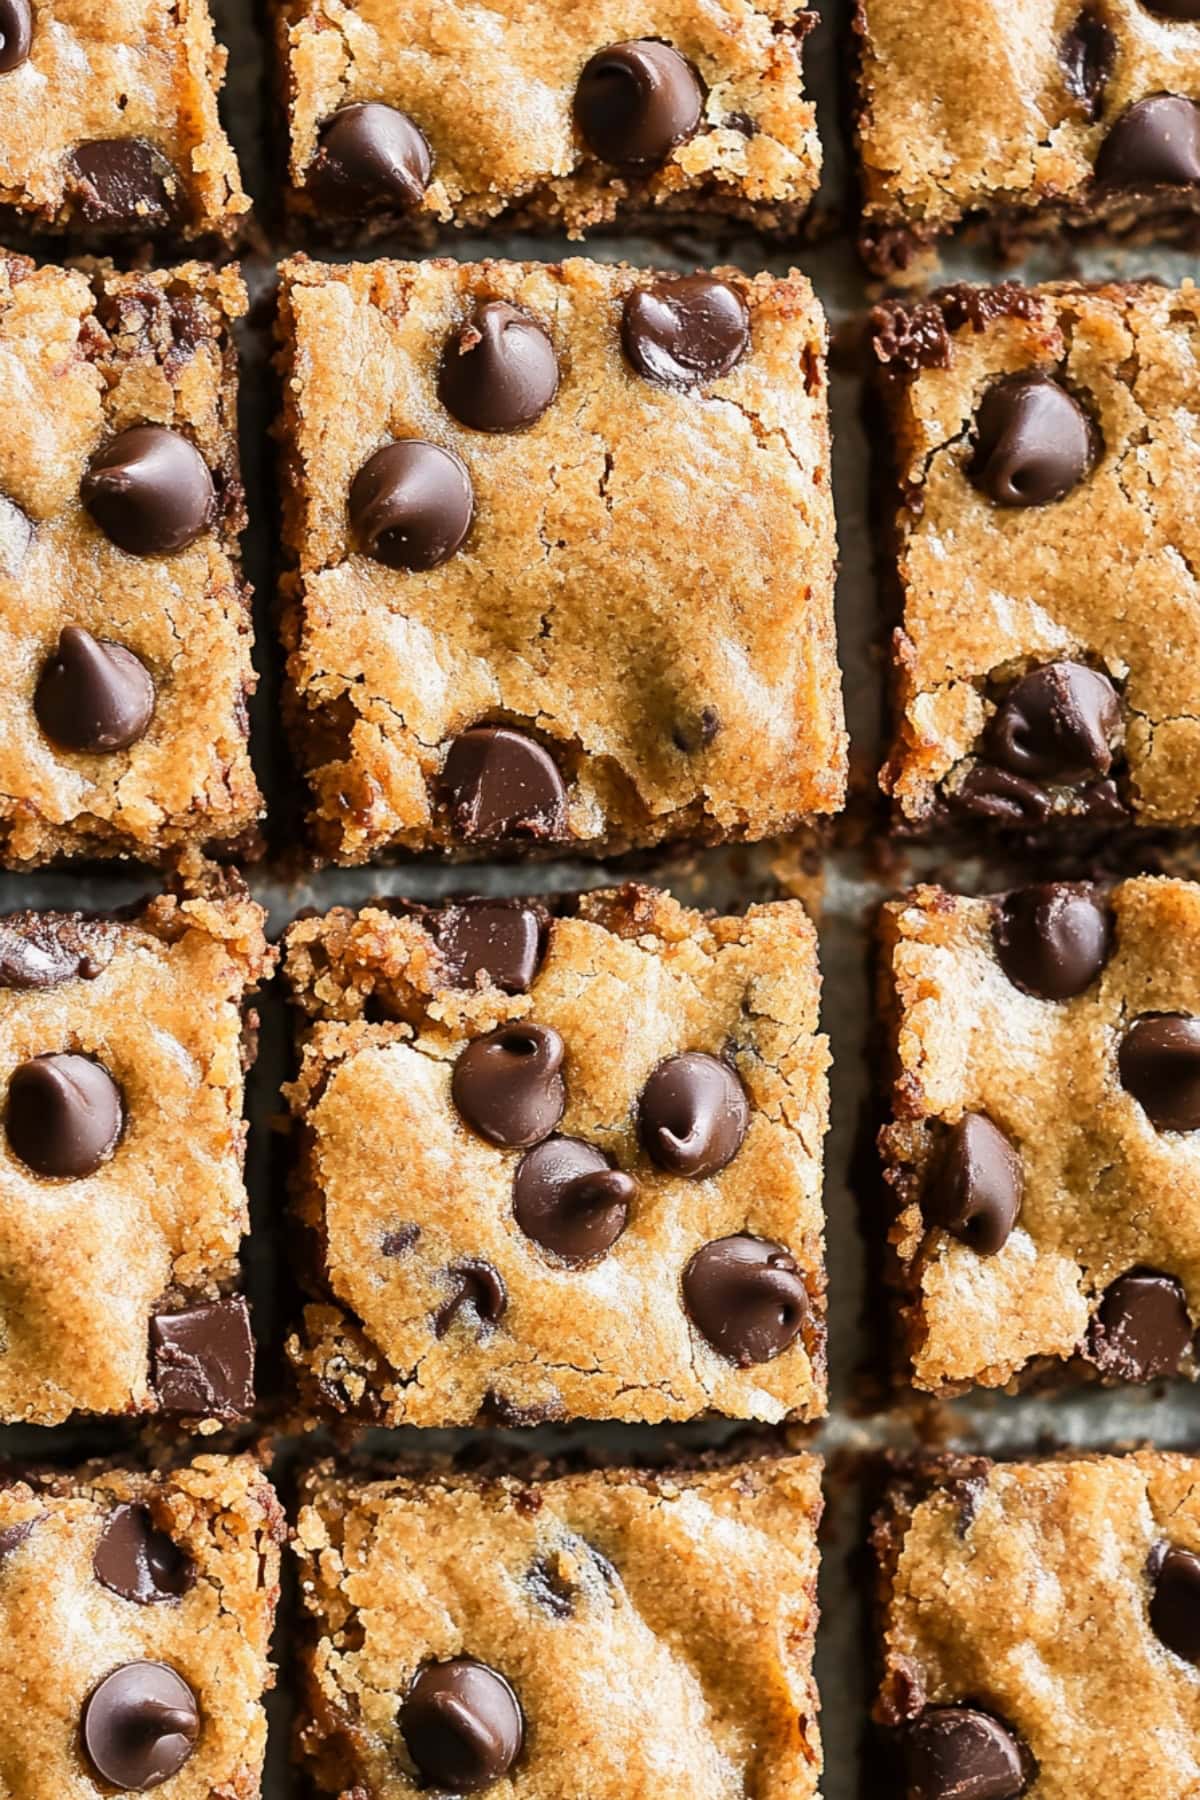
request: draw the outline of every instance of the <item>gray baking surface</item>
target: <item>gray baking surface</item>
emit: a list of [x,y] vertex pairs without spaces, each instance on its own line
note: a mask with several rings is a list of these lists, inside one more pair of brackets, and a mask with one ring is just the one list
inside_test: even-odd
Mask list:
[[[826,862],[820,924],[825,990],[824,1019],[833,1044],[833,1127],[826,1151],[832,1416],[811,1440],[830,1459],[818,1658],[826,1758],[824,1800],[852,1800],[862,1791],[861,1752],[867,1695],[862,1636],[861,1495],[852,1477],[853,1453],[914,1444],[917,1422],[910,1414],[866,1414],[854,1398],[869,1341],[864,1328],[865,1274],[850,1167],[869,1081],[867,955],[870,916],[887,889],[869,874],[869,850],[833,850]],[[1168,1447],[1200,1438],[1200,1391],[1177,1387],[1169,1392],[1090,1393],[1054,1398],[983,1397],[924,1412],[923,1429],[943,1440],[1004,1453],[1052,1442],[1096,1446],[1144,1440]],[[856,770],[877,764],[881,671],[867,519],[867,448],[860,424],[858,379],[841,371],[833,379],[836,493],[840,542],[839,633]],[[263,252],[245,259],[252,291],[264,301],[243,334],[243,457],[253,520],[246,544],[248,571],[258,590],[259,665],[263,679],[253,710],[255,759],[271,801],[288,792],[292,780],[278,726],[276,659],[269,620],[273,565],[271,450],[266,435],[274,402],[268,367],[272,257]],[[835,329],[873,299],[844,235],[813,249],[779,254],[748,238],[714,249],[698,237],[672,244],[617,236],[571,245],[553,238],[453,239],[441,251],[464,259],[496,253],[547,261],[567,253],[684,267],[715,260],[781,271],[796,263],[813,279]],[[452,890],[516,892],[597,885],[609,878],[602,866],[561,864],[523,869],[410,867],[325,873],[304,882],[283,881],[266,866],[249,874],[277,932],[301,906],[359,902],[373,894],[400,893],[427,899]],[[276,1270],[287,1249],[279,1224],[271,1126],[285,1063],[283,1002],[273,993],[263,1003],[262,1049],[250,1086],[251,1148],[248,1167],[255,1222],[248,1271],[260,1336],[277,1344],[284,1323]],[[254,0],[215,0],[218,30],[232,52],[224,110],[267,236],[278,247],[278,208],[271,203],[273,112]],[[637,872],[700,904],[736,906],[769,890],[776,861],[765,849],[658,861]],[[84,876],[58,872],[34,876],[0,875],[0,912],[24,906],[110,907],[154,888],[154,877],[123,872]],[[835,97],[842,0],[824,0],[822,25],[809,43],[808,64],[821,108],[829,202],[844,204],[846,183]],[[1173,281],[1193,272],[1192,259],[1162,250],[1074,255],[1044,249],[1021,273],[1156,274]],[[271,1700],[272,1728],[265,1796],[277,1800],[301,1791],[289,1767],[289,1596],[275,1644],[281,1682]],[[586,1427],[498,1435],[556,1451],[584,1440],[637,1453],[664,1435],[651,1429]],[[103,1451],[110,1438],[100,1426],[77,1432],[0,1431],[0,1456]],[[370,1433],[371,1447],[445,1448],[477,1433]],[[946,274],[996,280],[995,266],[956,250]],[[732,1428],[716,1424],[671,1431],[671,1441],[719,1442]],[[307,1449],[297,1439],[280,1439],[277,1466],[286,1471]],[[978,868],[963,866],[950,874],[964,886],[987,883]]]

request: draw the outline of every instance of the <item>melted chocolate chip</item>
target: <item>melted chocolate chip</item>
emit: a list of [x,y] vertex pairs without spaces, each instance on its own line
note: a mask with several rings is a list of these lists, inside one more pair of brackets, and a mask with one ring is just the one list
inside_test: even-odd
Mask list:
[[1021,1749],[1010,1731],[999,1720],[979,1709],[964,1707],[930,1707],[909,1728],[904,1739],[910,1800],[1016,1800],[1026,1786]]
[[729,1164],[740,1148],[749,1128],[750,1109],[746,1092],[736,1072],[726,1063],[704,1052],[688,1052],[665,1059],[655,1068],[644,1085],[638,1104],[638,1129],[643,1146],[655,1164],[673,1174],[699,1179],[714,1174]]
[[444,351],[438,390],[444,407],[463,424],[482,432],[501,433],[522,430],[536,422],[552,403],[558,390],[559,372],[556,353],[546,330],[526,313],[503,301],[477,302],[467,324],[452,334]]
[[682,1278],[685,1307],[698,1331],[723,1355],[742,1368],[767,1362],[782,1354],[798,1335],[809,1309],[808,1294],[795,1260],[781,1244],[748,1235],[734,1235],[705,1245],[693,1257]]
[[527,1580],[530,1593],[537,1605],[555,1619],[561,1620],[571,1616],[575,1609],[579,1590],[565,1575],[558,1557],[550,1555],[538,1559],[531,1565]]
[[465,1657],[428,1665],[418,1673],[400,1707],[399,1724],[409,1754],[421,1775],[429,1782],[457,1794],[478,1792],[505,1777],[520,1756],[524,1740],[524,1720],[515,1692],[502,1675],[477,1660]]
[[1200,108],[1188,97],[1163,93],[1146,98],[1130,106],[1113,124],[1100,147],[1096,163],[1097,180],[1114,185],[1137,187],[1164,185],[1185,186],[1200,182]]
[[1026,374],[1003,378],[986,392],[976,418],[976,449],[968,471],[972,483],[998,506],[1016,508],[1043,506],[1063,499],[1090,471],[1095,459],[1095,432],[1089,417],[1060,383],[1046,375]]
[[120,138],[80,144],[72,151],[68,162],[79,188],[81,208],[87,222],[102,228],[129,230],[159,228],[171,222],[179,189],[178,178],[161,152],[142,138]]
[[1190,1131],[1200,1130],[1200,1018],[1178,1013],[1155,1013],[1142,1016],[1129,1026],[1118,1052],[1118,1065],[1121,1084],[1140,1104],[1157,1130]]
[[704,92],[694,66],[669,45],[647,39],[618,43],[594,55],[584,67],[576,92],[574,108],[575,122],[588,148],[601,160],[619,166],[655,165],[662,163],[674,148],[694,135],[701,122]]
[[210,529],[215,513],[216,498],[211,474],[195,446],[178,432],[160,426],[148,425],[126,429],[93,457],[81,486],[81,497],[91,516],[113,543],[130,554],[141,556],[178,553]]
[[124,1111],[120,1090],[106,1070],[91,1058],[73,1054],[43,1055],[21,1064],[10,1078],[5,1116],[8,1144],[15,1155],[39,1176],[77,1180],[93,1173],[111,1156],[123,1129]]
[[507,1308],[508,1299],[506,1286],[498,1270],[483,1259],[466,1259],[451,1266],[446,1272],[453,1287],[450,1296],[434,1316],[434,1331],[438,1338],[443,1337],[465,1307],[474,1311],[481,1326],[495,1326],[503,1316]]
[[671,741],[681,753],[692,755],[709,746],[721,731],[721,718],[716,708],[710,705],[704,705],[695,719],[680,720],[671,728]]
[[1079,663],[1059,662],[1031,670],[1010,688],[989,724],[986,740],[988,754],[998,765],[1028,780],[1068,785],[1081,784],[1094,777],[1107,775],[1113,763],[1113,747],[1121,722],[1120,700],[1108,676]]
[[1077,997],[1091,985],[1106,964],[1112,951],[1113,924],[1110,910],[1093,888],[1073,884],[1051,883],[1019,890],[1006,896],[998,908],[993,933],[996,955],[1009,980],[1029,993],[1055,1002]]
[[0,1566],[28,1540],[35,1528],[47,1515],[42,1513],[0,1529]]
[[544,917],[538,909],[518,903],[478,901],[447,908],[436,922],[436,937],[451,979],[459,986],[478,987],[481,976],[506,993],[513,994],[528,991],[536,976],[544,954]]
[[587,1264],[606,1254],[626,1228],[630,1207],[639,1190],[635,1178],[611,1167],[604,1154],[580,1139],[554,1137],[536,1146],[521,1159],[514,1180],[514,1216],[525,1235],[564,1261],[575,1266]]
[[559,1122],[565,1106],[565,1087],[562,1072],[565,1049],[557,1030],[533,1023],[514,1022],[472,1041],[459,1053],[452,1079],[452,1095],[459,1114],[469,1126],[490,1142],[502,1147],[527,1149],[549,1136]]
[[128,748],[144,736],[154,714],[156,698],[154,682],[140,658],[120,644],[95,638],[83,628],[68,626],[61,630],[57,650],[44,664],[34,693],[33,709],[44,735],[58,748],[81,753],[106,754]]
[[33,35],[33,17],[31,0],[0,0],[0,73],[9,73],[27,61],[31,51]]
[[412,439],[388,444],[373,454],[355,477],[349,493],[351,528],[362,549],[375,560],[394,570],[419,572],[430,570],[448,561],[463,545],[474,519],[474,492],[469,473],[459,457],[451,451],[422,440]]
[[199,1707],[193,1690],[173,1669],[157,1662],[134,1662],[113,1671],[98,1684],[84,1704],[81,1735],[87,1757],[100,1779],[123,1791],[139,1791],[156,1787],[176,1774],[193,1754],[200,1732]]
[[1116,46],[1112,31],[1093,6],[1086,6],[1061,41],[1060,54],[1067,91],[1079,101],[1085,118],[1091,122],[1100,116],[1105,88],[1112,70]]
[[98,1583],[123,1598],[143,1606],[180,1599],[195,1583],[195,1565],[165,1533],[156,1529],[147,1507],[127,1503],[115,1509],[104,1525],[93,1557],[93,1570]]
[[452,741],[440,777],[438,794],[450,813],[454,833],[467,841],[495,841],[519,836],[554,842],[567,836],[567,796],[562,776],[550,753],[534,739],[507,727],[479,726],[469,730]]
[[172,1314],[158,1314],[150,1320],[154,1386],[162,1409],[167,1412],[234,1419],[250,1415],[254,1404],[254,1346],[248,1306],[243,1297],[237,1296]]
[[727,375],[743,357],[750,343],[749,314],[740,293],[728,283],[706,274],[661,279],[648,286],[636,288],[625,300],[622,323],[622,344],[631,368],[648,381],[670,388],[692,388]]
[[968,1112],[949,1131],[933,1159],[921,1206],[927,1223],[942,1227],[983,1257],[997,1253],[1007,1241],[1019,1215],[1023,1189],[1022,1160],[1008,1138],[983,1114]]
[[954,806],[969,818],[980,818],[1010,827],[1030,827],[1045,823],[1053,809],[1052,798],[1044,788],[1025,778],[987,763],[979,763],[970,769],[953,795]]
[[1150,1270],[1136,1270],[1120,1277],[1107,1289],[1091,1325],[1088,1341],[1088,1356],[1106,1376],[1126,1382],[1148,1382],[1175,1374],[1192,1337],[1192,1327],[1183,1286],[1172,1276]]
[[14,921],[0,921],[0,989],[35,991],[48,989],[72,979],[93,977],[97,972],[96,966],[87,951],[63,942],[54,925],[43,917],[25,915],[19,925]]
[[391,1259],[401,1257],[414,1247],[421,1237],[421,1227],[414,1223],[407,1223],[383,1235],[380,1246],[383,1257]]
[[407,212],[420,205],[432,175],[432,154],[423,133],[408,115],[380,102],[355,103],[334,114],[321,129],[319,148],[308,172],[308,185],[321,206],[335,213],[366,211],[374,207]]
[[1151,1626],[1162,1643],[1174,1653],[1189,1662],[1200,1665],[1200,1556],[1181,1548],[1159,1544],[1152,1557],[1153,1586],[1149,1610]]
[[1145,10],[1157,16],[1174,21],[1191,22],[1200,21],[1200,0],[1140,0]]

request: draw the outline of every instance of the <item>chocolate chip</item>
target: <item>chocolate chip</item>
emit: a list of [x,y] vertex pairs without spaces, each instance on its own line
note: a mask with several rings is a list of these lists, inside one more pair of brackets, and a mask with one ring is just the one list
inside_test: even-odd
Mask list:
[[692,388],[728,375],[745,354],[750,342],[749,314],[740,293],[729,283],[706,274],[665,278],[631,292],[625,302],[622,321],[622,347],[631,366],[644,379],[669,388]]
[[514,1022],[471,1041],[459,1055],[452,1076],[452,1097],[462,1119],[489,1142],[502,1147],[527,1149],[552,1134],[565,1108],[565,1086],[561,1070],[565,1052],[560,1034],[551,1028],[532,1023]]
[[956,809],[971,818],[979,818],[1007,826],[1031,827],[1044,823],[1051,815],[1053,802],[1048,792],[1036,783],[988,763],[978,763],[970,769],[952,795]]
[[524,1718],[512,1686],[496,1671],[475,1659],[463,1657],[426,1665],[415,1678],[400,1707],[399,1724],[409,1754],[421,1775],[429,1782],[457,1794],[478,1792],[503,1778],[519,1758],[524,1743]]
[[585,66],[576,91],[574,110],[575,122],[588,148],[601,160],[616,165],[653,165],[662,163],[674,148],[694,135],[700,125],[705,91],[692,64],[668,45],[649,39],[620,42],[594,55]]
[[1200,1665],[1200,1556],[1181,1548],[1159,1544],[1152,1557],[1153,1585],[1149,1611],[1151,1626],[1162,1643],[1170,1650],[1187,1661]]
[[548,751],[534,739],[507,727],[479,726],[469,730],[452,741],[439,780],[440,800],[449,809],[455,834],[469,841],[492,841],[519,836],[554,842],[567,836],[567,797],[562,775]]
[[1144,1110],[1152,1123],[1158,1130],[1189,1131],[1200,1130],[1200,1018],[1180,1013],[1151,1013],[1136,1019],[1128,1028],[1120,1046],[1118,1064],[1121,1083]]
[[34,694],[33,709],[43,733],[58,749],[102,755],[128,748],[145,735],[155,711],[155,685],[146,667],[134,653],[118,643],[97,639],[81,627],[67,626],[60,633],[57,650],[43,665]]
[[1079,101],[1085,118],[1091,122],[1100,116],[1105,88],[1114,62],[1116,46],[1114,34],[1093,6],[1086,6],[1061,41],[1060,54],[1067,91]]
[[481,975],[505,993],[513,994],[528,991],[536,976],[544,954],[544,917],[537,909],[517,903],[493,902],[473,902],[447,908],[436,923],[436,938],[451,979],[458,985],[471,988],[479,985]]
[[4,1120],[10,1149],[28,1168],[45,1177],[76,1179],[92,1174],[111,1156],[123,1129],[124,1111],[120,1090],[106,1070],[90,1057],[71,1054],[42,1055],[19,1065],[10,1079]]
[[1003,378],[986,392],[976,416],[976,447],[968,472],[973,485],[1001,507],[1043,506],[1063,499],[1090,471],[1095,459],[1096,441],[1093,424],[1074,398],[1056,381],[1047,375],[1027,374]]
[[1007,1242],[1020,1211],[1023,1189],[1022,1161],[1008,1138],[983,1114],[968,1112],[951,1128],[934,1156],[921,1203],[926,1222],[943,1228],[983,1257],[997,1253]]
[[29,1538],[35,1528],[47,1515],[42,1513],[0,1529],[0,1564],[13,1555]]
[[144,1661],[126,1664],[104,1677],[85,1702],[82,1723],[83,1748],[99,1778],[122,1791],[140,1791],[158,1786],[176,1774],[193,1754],[200,1732],[199,1706],[191,1688],[176,1671],[160,1663]]
[[1108,676],[1079,663],[1059,662],[1031,670],[1011,687],[989,724],[986,740],[988,755],[1003,768],[1032,781],[1071,785],[1107,774],[1113,763],[1113,747],[1121,722],[1120,700]]
[[389,568],[404,571],[428,571],[448,561],[464,544],[474,517],[474,492],[469,473],[459,457],[451,451],[417,438],[388,444],[372,455],[356,476],[350,490],[349,503],[352,531],[366,553]]
[[581,1266],[605,1255],[626,1229],[630,1207],[639,1190],[635,1178],[610,1166],[607,1158],[590,1144],[576,1138],[554,1137],[536,1146],[521,1159],[514,1180],[514,1217],[525,1235],[570,1265]]
[[683,1276],[684,1305],[697,1329],[720,1353],[741,1368],[770,1361],[787,1349],[799,1332],[809,1309],[808,1294],[794,1258],[780,1244],[748,1235],[735,1235],[706,1244],[693,1256]]
[[195,1584],[195,1565],[165,1533],[156,1529],[147,1507],[127,1503],[116,1508],[105,1523],[94,1554],[93,1570],[98,1583],[121,1597],[143,1606],[179,1599]]
[[1171,20],[1188,22],[1200,20],[1200,0],[1141,0],[1141,4],[1152,14]]
[[33,18],[31,0],[0,0],[0,73],[11,72],[27,60],[31,52],[33,33]]
[[1200,181],[1200,109],[1190,98],[1164,93],[1148,97],[1130,106],[1113,124],[1099,149],[1095,171],[1099,181],[1120,186],[1192,185]]
[[710,705],[704,705],[695,721],[688,720],[678,722],[672,727],[671,734],[672,741],[677,749],[686,754],[694,754],[707,747],[715,740],[721,729],[721,718],[716,708]]
[[89,978],[97,972],[88,952],[64,943],[51,922],[42,917],[25,915],[20,923],[0,921],[0,990],[44,991],[77,977]]
[[434,1331],[437,1338],[442,1338],[465,1307],[473,1310],[482,1326],[495,1326],[504,1315],[508,1304],[507,1288],[499,1271],[491,1264],[481,1259],[466,1259],[451,1266],[447,1271],[452,1287],[450,1297],[436,1313],[434,1319]]
[[1175,1374],[1192,1338],[1192,1325],[1182,1284],[1171,1276],[1150,1270],[1138,1270],[1120,1276],[1106,1291],[1089,1330],[1087,1355],[1105,1375],[1125,1382],[1147,1382]]
[[579,1590],[564,1575],[560,1558],[550,1555],[536,1559],[529,1569],[528,1586],[534,1601],[552,1617],[559,1620],[567,1618],[574,1612]]
[[380,1247],[383,1257],[391,1259],[401,1257],[414,1247],[421,1237],[421,1227],[414,1223],[407,1223],[383,1236]]
[[154,424],[126,429],[93,457],[80,487],[84,506],[111,541],[129,554],[143,556],[176,553],[189,546],[212,526],[217,499],[209,469],[193,444],[176,431]]
[[466,325],[453,333],[446,346],[440,371],[439,394],[443,404],[458,421],[478,431],[500,433],[517,431],[532,425],[549,408],[558,390],[559,370],[554,346],[542,326],[524,312],[504,301],[477,302]]
[[1010,1731],[993,1716],[973,1707],[931,1707],[906,1731],[905,1748],[910,1800],[1016,1800],[1027,1784],[1020,1747]]
[[100,227],[126,229],[162,227],[171,221],[180,192],[178,179],[170,164],[156,147],[138,137],[95,141],[77,146],[70,154],[69,167],[79,187],[81,208],[87,222]]
[[235,1419],[250,1414],[254,1404],[254,1346],[248,1307],[244,1298],[237,1296],[176,1313],[155,1315],[150,1322],[154,1367],[154,1385],[161,1408],[167,1412]]
[[661,1061],[644,1084],[638,1103],[638,1130],[644,1149],[656,1164],[671,1173],[696,1178],[713,1175],[730,1163],[739,1150],[749,1127],[750,1109],[746,1092],[736,1072],[728,1064],[704,1052],[686,1052]]
[[420,205],[432,175],[432,157],[426,137],[407,114],[379,102],[355,103],[335,113],[322,127],[318,151],[308,171],[308,184],[321,206],[339,215],[347,209],[363,211],[377,205],[406,212]]
[[1066,883],[1048,883],[1007,894],[998,909],[992,935],[997,957],[1010,981],[1033,995],[1056,1002],[1073,998],[1087,989],[1105,966],[1112,951],[1113,927],[1111,911],[1090,887]]

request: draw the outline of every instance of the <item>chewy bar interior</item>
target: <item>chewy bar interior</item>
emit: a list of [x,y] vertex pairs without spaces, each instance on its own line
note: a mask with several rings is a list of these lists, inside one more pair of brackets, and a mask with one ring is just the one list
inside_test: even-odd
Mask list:
[[241,576],[238,537],[245,521],[237,442],[237,380],[232,325],[246,310],[246,294],[238,273],[192,264],[175,270],[121,274],[101,263],[88,274],[0,257],[0,661],[5,671],[5,703],[0,712],[0,861],[17,868],[75,856],[124,856],[157,863],[208,848],[254,850],[261,803],[249,756],[246,699],[254,683],[249,592]]
[[323,856],[350,864],[404,849],[469,855],[604,853],[683,839],[759,838],[842,806],[846,753],[831,603],[835,560],[822,314],[805,279],[722,273],[678,278],[575,260],[559,266],[434,261],[329,267],[299,259],[285,268],[282,321],[287,544],[294,566],[283,587],[293,740],[312,789],[312,839]]
[[952,826],[1049,832],[1064,828],[1193,827],[1200,819],[1200,589],[1200,540],[1193,501],[1200,464],[1189,422],[1200,400],[1195,350],[1200,298],[1190,282],[1177,289],[1149,283],[952,288],[914,305],[887,304],[874,315],[874,344],[895,487],[890,556],[897,622],[893,655],[894,738],[883,778],[901,828],[920,832]]
[[442,227],[554,227],[577,237],[594,227],[725,219],[780,233],[799,228],[815,195],[822,167],[814,104],[803,89],[802,44],[816,17],[800,0],[537,0],[481,10],[464,0],[276,0],[277,39],[290,142],[290,176],[295,214],[344,239],[400,230],[428,241]]
[[881,1139],[895,1203],[891,1270],[899,1301],[901,1368],[919,1388],[941,1392],[1053,1374],[1137,1382],[1197,1372],[1194,1339],[1200,1315],[1200,958],[1200,885],[1150,877],[1127,880],[1108,891],[1083,884],[1047,883],[996,898],[966,898],[925,886],[884,907],[882,926],[882,1004],[892,1062],[892,1118]]
[[300,922],[289,930],[286,969],[309,1028],[290,1102],[301,1133],[296,1204],[308,1245],[310,1302],[290,1347],[310,1414],[346,1414],[377,1423],[438,1425],[586,1418],[661,1421],[712,1413],[761,1420],[820,1416],[826,1404],[821,1148],[827,1120],[826,1040],[817,1033],[816,933],[798,901],[751,907],[744,918],[707,918],[650,889],[630,888],[587,895],[556,915],[531,902],[484,902],[437,911],[372,906]]
[[0,1161],[0,1423],[59,1424],[76,1415],[176,1414],[204,1421],[244,1416],[253,1406],[253,1346],[248,1308],[239,1291],[239,1248],[249,1220],[243,1179],[243,1000],[274,960],[262,936],[262,910],[245,900],[180,902],[164,896],[119,919],[60,913],[24,913],[0,919],[0,1085],[4,1098]]
[[538,1480],[407,1477],[358,1480],[321,1465],[304,1485],[296,1541],[310,1638],[300,1744],[318,1791],[376,1800],[426,1792],[598,1796],[612,1790],[716,1800],[747,1793],[765,1800],[815,1800],[822,1763],[813,1675],[820,1471],[817,1458],[765,1458],[713,1470],[609,1471]]
[[895,1480],[875,1524],[881,1682],[874,1713],[892,1777],[876,1776],[869,1791],[885,1800],[1101,1800],[1115,1792],[1182,1800],[1200,1785],[1200,1684],[1200,1463],[1193,1456],[1147,1451],[1127,1456],[1073,1455],[1056,1460],[995,1464],[981,1457],[947,1457],[916,1464]]
[[1200,204],[1200,12],[1190,0],[1106,0],[1074,6],[1053,0],[984,1],[966,11],[952,0],[856,0],[857,79],[856,130],[862,190],[861,243],[868,262],[879,275],[901,272],[921,251],[965,221],[980,222],[1001,241],[1060,234],[1066,229],[1099,228],[1122,238],[1195,237]]

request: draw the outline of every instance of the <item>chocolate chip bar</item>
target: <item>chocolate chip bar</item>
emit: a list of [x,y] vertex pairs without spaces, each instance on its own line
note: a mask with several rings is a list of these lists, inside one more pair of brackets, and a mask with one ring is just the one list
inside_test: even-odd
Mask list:
[[338,1414],[390,1425],[589,1418],[659,1421],[710,1412],[766,1420],[821,1415],[826,1401],[821,1147],[827,1120],[827,1043],[817,1032],[818,979],[814,930],[798,901],[751,908],[744,918],[707,918],[652,890],[629,887],[558,904],[478,901],[433,912],[397,901],[297,922],[287,934],[286,970],[305,1023],[300,1074],[289,1093],[299,1137],[296,1197],[310,1300],[290,1347],[308,1417]]
[[1194,1338],[1200,1315],[1200,1184],[1193,1164],[1200,1125],[1200,885],[1141,877],[1105,890],[1085,884],[1047,883],[994,898],[967,898],[924,886],[883,909],[881,999],[892,1064],[891,1118],[881,1140],[894,1200],[891,1274],[897,1295],[903,1372],[922,1390],[945,1393],[975,1384],[998,1386],[1048,1375],[1137,1383],[1197,1371]]
[[[312,787],[312,837],[319,855],[348,864],[407,849],[496,857],[532,851],[606,853],[673,840],[757,839],[840,809],[845,789],[845,744],[832,612],[834,558],[823,319],[807,281],[735,274],[666,277],[575,260],[560,266],[434,262],[327,267],[298,259],[285,267],[282,317],[287,544],[294,565],[283,591],[294,744]],[[720,515],[730,526],[715,543],[710,522]]]
[[1200,820],[1200,541],[1193,504],[1200,454],[1190,421],[1200,399],[1192,348],[1200,307],[1195,286],[1057,284],[1032,289],[1007,282],[995,288],[947,288],[927,302],[878,308],[873,340],[897,493],[887,529],[898,625],[893,658],[894,739],[882,780],[902,828],[919,832],[952,825],[1049,833],[1120,825],[1185,827]]
[[61,1800],[68,1795],[149,1790],[167,1782],[178,1795],[246,1797],[259,1794],[268,1727],[262,1697],[273,1681],[267,1652],[278,1593],[279,1543],[286,1534],[281,1509],[259,1466],[252,1459],[205,1456],[175,1469],[153,1473],[94,1464],[75,1472],[7,1471],[0,1486],[0,1675],[0,1787],[15,1800]]
[[721,1800],[736,1792],[771,1800],[814,1800],[821,1768],[813,1662],[821,1466],[814,1457],[766,1458],[709,1470],[617,1471],[545,1478],[388,1475],[363,1480],[322,1465],[306,1481],[295,1543],[310,1626],[301,1746],[318,1790],[375,1800],[421,1793],[521,1792],[557,1800],[619,1792]]
[[877,1776],[870,1793],[914,1800],[1018,1800],[1100,1800],[1114,1792],[1182,1800],[1200,1785],[1200,1628],[1200,1462],[1188,1456],[1149,1451],[1129,1456],[1087,1456],[1007,1464],[966,1457],[931,1459],[903,1472],[891,1487],[875,1525],[882,1677],[875,1713],[892,1777]]
[[614,223],[653,225],[725,218],[773,231],[796,231],[817,191],[821,162],[813,103],[803,90],[802,43],[816,16],[799,0],[670,0],[638,5],[545,0],[487,8],[485,29],[468,0],[443,0],[435,8],[403,0],[277,0],[278,51],[289,124],[292,201],[297,216],[344,240],[397,230],[428,243],[441,227],[553,227],[574,236]]
[[245,899],[161,898],[120,919],[60,913],[23,913],[0,919],[0,1080],[4,1095],[0,1170],[0,1423],[58,1424],[76,1415],[173,1414],[200,1422],[241,1417],[252,1409],[254,1350],[247,1304],[239,1292],[238,1254],[248,1215],[242,1172],[245,1128],[242,1117],[245,997],[272,966],[259,908]]
[[877,274],[894,273],[967,220],[1005,243],[1082,227],[1137,241],[1154,235],[1194,240],[1200,214],[1200,9],[1195,0],[1081,0],[1074,6],[1031,0],[1015,8],[986,4],[967,13],[952,0],[855,0],[858,52],[856,130],[862,182],[862,249]]

